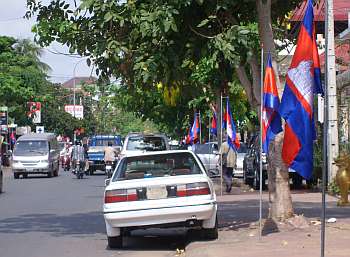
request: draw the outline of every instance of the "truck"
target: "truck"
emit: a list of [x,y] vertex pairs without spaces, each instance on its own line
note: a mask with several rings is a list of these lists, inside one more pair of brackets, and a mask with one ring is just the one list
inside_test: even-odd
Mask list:
[[113,147],[117,150],[116,151],[120,152],[122,147],[122,139],[120,135],[95,135],[90,138],[89,142],[88,157],[89,165],[89,169],[88,171],[89,175],[93,175],[97,170],[105,171],[104,155],[104,151],[107,146],[108,146],[108,142],[111,142]]

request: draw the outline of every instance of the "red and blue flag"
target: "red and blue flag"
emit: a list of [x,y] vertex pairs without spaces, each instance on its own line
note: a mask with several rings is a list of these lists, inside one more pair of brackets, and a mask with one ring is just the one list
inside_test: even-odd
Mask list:
[[193,124],[190,131],[190,140],[191,144],[197,143],[199,140],[200,126],[199,121],[199,117],[198,113],[195,113],[194,118]]
[[210,106],[212,107],[213,115],[212,119],[211,120],[211,124],[210,133],[213,135],[217,136],[217,114],[216,110],[214,106]]
[[280,115],[286,120],[285,129],[285,133],[282,151],[282,157],[287,166],[297,172],[306,179],[310,179],[312,175],[313,165],[313,141],[315,138],[315,132],[313,114],[313,94],[318,92],[322,93],[321,81],[318,74],[319,66],[317,48],[315,40],[312,0],[308,0],[307,6],[304,18],[302,23],[297,42],[297,46],[290,66],[286,78],[286,83],[279,110]]
[[268,54],[267,65],[266,65],[264,82],[263,93],[263,98],[262,121],[262,136],[263,152],[268,153],[269,145],[270,141],[274,139],[275,135],[276,135],[282,131],[281,118],[278,112],[278,107],[279,109],[280,102],[277,89],[275,75],[272,65],[271,54]]
[[226,107],[226,111],[224,116],[226,121],[227,139],[227,141],[230,147],[234,150],[235,150],[239,149],[240,145],[240,142],[238,137],[237,137],[235,125],[233,120],[232,115],[230,108],[229,100],[227,97]]

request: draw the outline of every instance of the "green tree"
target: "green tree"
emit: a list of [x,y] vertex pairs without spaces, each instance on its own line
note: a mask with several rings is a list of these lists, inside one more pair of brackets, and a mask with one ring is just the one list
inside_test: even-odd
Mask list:
[[0,36],[0,104],[9,107],[9,116],[14,119],[18,125],[22,125],[29,124],[26,114],[27,109],[26,104],[28,101],[33,100],[40,90],[46,83],[46,75],[38,62],[38,60],[31,55],[23,54],[16,46],[18,42],[13,38],[4,36]]
[[[276,57],[273,27],[282,27],[286,14],[292,10],[301,0],[275,1],[267,0],[245,1],[232,0],[222,1],[191,0],[181,1],[130,1],[122,2],[109,0],[105,1],[84,0],[78,8],[73,7],[63,1],[57,0],[46,6],[31,0],[27,0],[29,10],[27,15],[37,14],[38,23],[34,30],[38,36],[38,41],[43,45],[47,45],[56,40],[69,46],[72,52],[91,57],[88,62],[98,66],[97,72],[105,77],[114,76],[121,79],[121,83],[129,90],[129,95],[133,97],[142,95],[141,101],[155,98],[146,96],[155,92],[154,86],[161,82],[168,92],[178,88],[181,96],[176,99],[186,99],[193,89],[197,90],[192,104],[204,103],[203,93],[214,96],[206,102],[217,99],[220,94],[234,93],[235,82],[239,81],[245,92],[245,96],[251,107],[259,110],[260,100],[260,69],[259,64],[260,42],[263,43],[265,52],[270,52]],[[283,219],[290,217],[293,212],[288,182],[288,171],[281,161],[280,153],[275,153],[276,159],[274,167],[277,181],[283,181],[274,187],[271,213],[274,218]],[[143,103],[140,110],[156,103],[151,101],[149,105]],[[278,71],[274,57],[273,65]],[[149,108],[150,114],[154,115],[153,109]],[[281,37],[283,32],[274,34]],[[237,99],[232,99],[236,105]]]

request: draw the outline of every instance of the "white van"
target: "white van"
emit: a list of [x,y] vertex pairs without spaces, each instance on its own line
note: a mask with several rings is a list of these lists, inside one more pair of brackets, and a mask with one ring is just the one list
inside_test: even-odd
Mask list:
[[30,174],[47,174],[47,177],[58,176],[59,164],[59,157],[60,151],[58,142],[55,135],[51,133],[40,133],[36,134],[32,133],[33,134],[27,134],[20,137],[18,139],[15,146],[12,157],[12,169],[15,179],[18,179],[21,174],[25,178]]

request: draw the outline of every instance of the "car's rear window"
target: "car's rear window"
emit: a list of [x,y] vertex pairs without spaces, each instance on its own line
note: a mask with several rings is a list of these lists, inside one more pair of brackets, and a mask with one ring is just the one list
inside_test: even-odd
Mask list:
[[115,176],[114,175],[113,181],[120,180],[144,179],[156,177],[163,177],[172,176],[187,175],[200,174],[201,171],[197,162],[191,153],[170,153],[168,154],[162,154],[142,156],[132,157],[127,157],[121,160],[120,164],[118,165],[118,169]]
[[126,145],[126,150],[130,150],[132,151],[136,150],[153,151],[159,151],[166,150],[166,143],[164,138],[163,137],[153,136],[133,136],[128,138],[127,147]]
[[217,150],[217,145],[215,144],[198,144],[194,146],[194,152],[197,154],[213,154],[214,150],[218,151]]

